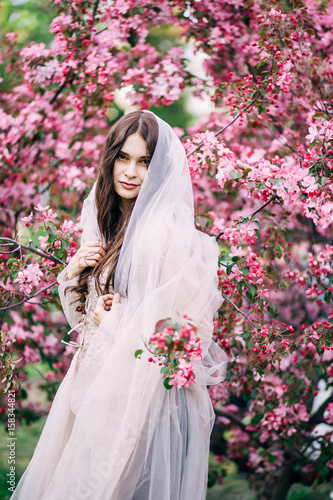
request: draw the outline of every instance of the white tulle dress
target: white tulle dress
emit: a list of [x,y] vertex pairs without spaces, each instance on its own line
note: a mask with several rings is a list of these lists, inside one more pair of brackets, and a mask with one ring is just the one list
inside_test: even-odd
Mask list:
[[[171,128],[156,116],[159,128],[158,142],[145,179],[133,210],[118,262],[113,291],[120,293],[120,304],[114,305],[97,328],[91,317],[98,297],[93,279],[89,279],[85,318],[76,313],[75,294],[64,295],[65,287],[77,283],[77,278],[68,282],[65,268],[58,277],[60,299],[70,326],[80,333],[79,344],[68,371],[57,392],[43,430],[30,462],[10,500],[204,500],[206,496],[209,442],[214,416],[206,385],[221,382],[225,376],[227,356],[212,340],[214,314],[222,302],[217,286],[218,247],[214,239],[196,230],[193,223],[193,194],[184,150]],[[134,358],[135,349],[142,348],[153,332],[157,321],[168,317],[181,322],[184,313],[190,318],[203,342],[204,359],[194,361],[196,383],[188,388],[165,390],[158,364],[148,363],[148,352],[139,359]],[[99,239],[93,189],[84,205],[81,221],[84,230],[80,242]]]

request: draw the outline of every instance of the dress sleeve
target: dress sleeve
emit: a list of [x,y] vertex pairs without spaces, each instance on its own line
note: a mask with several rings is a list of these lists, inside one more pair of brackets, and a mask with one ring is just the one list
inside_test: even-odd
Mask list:
[[70,280],[68,278],[67,272],[67,268],[64,268],[62,272],[58,275],[57,280],[59,284],[58,290],[61,303],[63,310],[69,324],[72,328],[82,319],[82,314],[75,310],[79,303],[79,297],[76,293],[68,291],[65,296],[65,289],[70,286],[74,286],[78,285],[78,276]]

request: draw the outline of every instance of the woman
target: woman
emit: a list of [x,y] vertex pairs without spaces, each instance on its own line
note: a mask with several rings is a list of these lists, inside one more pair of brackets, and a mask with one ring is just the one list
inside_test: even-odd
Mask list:
[[[65,313],[73,330],[81,332],[83,340],[57,393],[33,457],[11,499],[58,500],[205,500],[206,484],[210,433],[213,426],[214,416],[206,385],[223,381],[227,358],[212,340],[213,316],[221,304],[221,295],[217,288],[217,270],[218,248],[215,239],[195,230],[192,188],[184,149],[170,126],[150,112],[137,111],[126,115],[113,126],[106,140],[96,183],[84,203],[81,221],[83,229],[80,249],[58,278],[60,295]],[[144,353],[141,359],[136,359],[134,353],[154,333],[156,322],[169,317],[175,322],[182,322],[184,313],[190,319],[203,343],[204,358],[194,362],[196,383],[187,388],[165,390],[158,364],[148,362],[149,353]],[[85,300],[85,313],[82,317],[77,308]]]

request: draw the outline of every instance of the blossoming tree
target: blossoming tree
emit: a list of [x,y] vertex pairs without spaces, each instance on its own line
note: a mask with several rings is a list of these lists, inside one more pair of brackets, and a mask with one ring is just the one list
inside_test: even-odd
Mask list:
[[[197,227],[217,237],[221,249],[219,279],[225,301],[215,320],[215,338],[230,356],[227,381],[210,390],[218,421],[211,444],[218,460],[233,460],[249,477],[259,500],[283,499],[294,482],[314,484],[332,479],[333,380],[332,313],[333,242],[331,226],[333,219],[332,175],[333,161],[333,112],[332,108],[333,60],[333,4],[322,0],[218,0],[174,1],[122,0],[69,1],[53,0],[60,10],[49,28],[54,37],[51,45],[31,43],[20,49],[16,33],[8,33],[0,55],[4,90],[0,92],[1,230],[1,363],[3,391],[2,416],[6,421],[6,391],[17,388],[17,417],[28,420],[43,410],[29,400],[30,384],[25,367],[33,363],[44,366],[40,384],[51,398],[67,370],[74,348],[61,344],[66,327],[55,318],[55,307],[59,305],[55,276],[75,252],[79,234],[77,218],[81,202],[94,178],[105,133],[119,113],[118,91],[125,92],[130,103],[139,108],[167,106],[178,100],[185,88],[200,100],[213,102],[214,110],[186,131],[178,130],[188,155],[195,196]],[[167,49],[154,46],[150,37],[151,28],[174,25],[180,41]],[[183,48],[191,42],[195,53],[204,55],[205,78],[192,74]],[[327,391],[318,403],[320,386]]]

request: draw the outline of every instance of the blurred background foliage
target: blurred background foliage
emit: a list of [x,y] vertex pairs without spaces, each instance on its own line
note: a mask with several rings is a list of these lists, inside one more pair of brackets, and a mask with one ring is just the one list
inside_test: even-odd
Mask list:
[[39,43],[49,44],[53,38],[53,34],[49,33],[49,27],[50,23],[57,13],[58,8],[53,6],[53,3],[47,0],[2,0],[0,12],[0,36],[2,37],[8,32],[15,32],[19,34],[18,43],[23,46],[32,41]]

